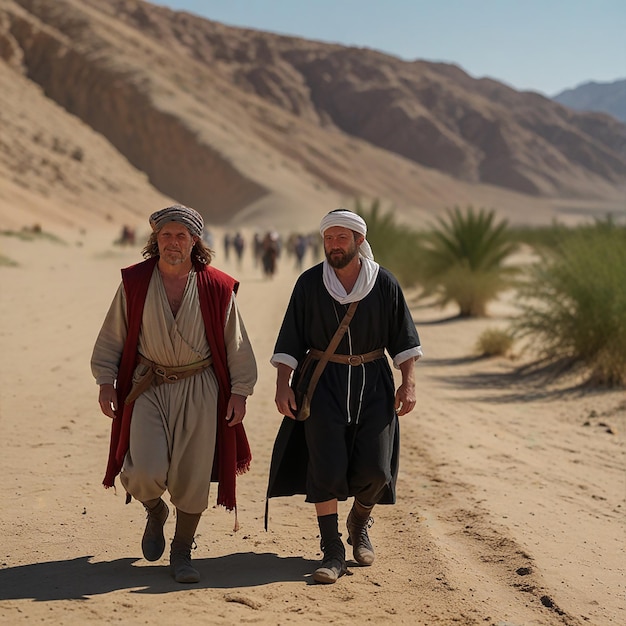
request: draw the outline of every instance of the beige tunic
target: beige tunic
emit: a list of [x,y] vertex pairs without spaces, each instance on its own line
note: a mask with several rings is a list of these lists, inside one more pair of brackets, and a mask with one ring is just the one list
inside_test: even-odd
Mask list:
[[[218,386],[213,368],[209,367],[198,374],[170,384],[154,384],[136,399],[133,410],[129,447],[120,476],[121,481],[128,493],[142,502],[160,497],[167,488],[173,505],[186,513],[200,513],[208,507],[209,484],[215,448]],[[190,271],[179,312],[173,317],[158,267],[155,267],[147,293],[138,345],[139,352],[149,360],[164,366],[184,366],[203,360],[211,355],[200,308],[195,270]],[[97,384],[114,383],[127,331],[125,289],[120,285],[94,347],[91,365]],[[233,394],[247,396],[251,394],[257,377],[255,357],[233,294],[227,312],[224,336]],[[146,366],[138,364],[134,374],[134,381],[146,371]]]

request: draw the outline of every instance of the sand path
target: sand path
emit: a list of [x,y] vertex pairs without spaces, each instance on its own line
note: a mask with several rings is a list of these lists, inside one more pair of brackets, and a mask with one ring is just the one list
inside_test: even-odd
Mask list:
[[[169,577],[166,558],[152,565],[142,560],[139,543],[145,517],[139,504],[124,505],[123,493],[101,488],[108,444],[109,420],[99,413],[89,362],[93,342],[119,279],[119,268],[140,260],[139,250],[113,247],[110,232],[65,236],[66,245],[2,238],[2,253],[20,263],[18,267],[0,267],[0,463],[2,472],[0,522],[0,623],[255,624],[359,623],[494,625],[623,624],[626,614],[624,542],[626,485],[626,399],[623,392],[577,392],[511,375],[515,365],[508,360],[484,361],[470,357],[480,329],[505,322],[511,306],[501,303],[490,320],[444,321],[448,312],[416,307],[414,312],[427,357],[417,365],[419,408],[402,419],[402,451],[397,506],[376,508],[371,533],[378,557],[372,568],[354,568],[334,586],[311,585],[309,576],[320,555],[313,509],[298,497],[271,501],[269,532],[263,529],[264,497],[272,443],[280,420],[274,405],[274,369],[267,363],[297,271],[284,258],[274,280],[265,279],[247,255],[241,268],[218,257],[217,265],[241,279],[239,301],[259,364],[259,383],[249,402],[246,424],[254,455],[253,469],[238,482],[240,532],[233,533],[233,514],[211,508],[201,520],[194,559],[203,579],[198,585],[181,586]],[[174,522],[171,516],[165,528],[170,536]],[[347,503],[339,511],[344,520]]]

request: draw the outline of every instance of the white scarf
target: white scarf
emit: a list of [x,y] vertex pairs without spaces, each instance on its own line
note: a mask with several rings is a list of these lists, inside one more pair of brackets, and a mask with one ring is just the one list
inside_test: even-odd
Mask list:
[[338,278],[333,268],[328,263],[325,259],[323,263],[323,281],[327,290],[332,297],[341,304],[348,304],[355,301],[359,301],[369,294],[375,284],[379,269],[379,264],[373,260],[360,255],[361,266],[358,278],[351,292],[348,294]]

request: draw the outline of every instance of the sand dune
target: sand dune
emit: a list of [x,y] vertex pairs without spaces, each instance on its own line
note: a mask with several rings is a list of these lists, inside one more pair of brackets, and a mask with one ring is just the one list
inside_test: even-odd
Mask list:
[[[413,307],[427,357],[417,364],[419,408],[402,419],[402,453],[397,505],[375,509],[371,536],[378,552],[372,568],[354,568],[333,587],[310,584],[310,575],[320,554],[313,509],[297,497],[271,501],[269,532],[263,529],[264,498],[271,447],[280,419],[274,407],[274,369],[267,363],[297,270],[284,258],[274,280],[266,280],[247,255],[241,267],[225,259],[220,247],[216,264],[242,280],[239,299],[259,364],[259,380],[245,420],[254,455],[252,470],[238,481],[240,532],[233,533],[233,515],[211,507],[201,522],[194,558],[203,580],[198,585],[180,586],[169,577],[166,558],[152,565],[141,559],[140,538],[144,523],[143,510],[136,501],[126,506],[122,492],[102,489],[110,423],[97,409],[97,389],[88,368],[93,342],[119,279],[119,268],[140,260],[139,249],[112,246],[118,232],[101,229],[60,232],[65,244],[0,237],[0,253],[20,264],[15,267],[0,266],[0,398],[1,494],[0,622],[59,624],[110,623],[234,624],[384,623],[438,625],[602,625],[622,623],[626,614],[624,542],[626,400],[623,391],[599,392],[568,390],[571,380],[546,383],[513,375],[519,360],[477,360],[472,356],[475,339],[483,327],[506,324],[511,302],[498,302],[486,320],[445,321],[453,311]],[[170,518],[165,527],[170,538],[174,522]]]

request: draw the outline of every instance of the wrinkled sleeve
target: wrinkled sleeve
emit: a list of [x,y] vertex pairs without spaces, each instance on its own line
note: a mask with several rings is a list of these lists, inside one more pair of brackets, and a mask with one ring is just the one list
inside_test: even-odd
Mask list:
[[114,297],[96,341],[91,360],[91,367],[92,373],[98,385],[107,384],[114,384],[117,378],[118,370],[122,352],[127,334],[126,300],[123,286],[121,283]]
[[288,354],[284,353],[276,353],[271,356],[270,363],[276,368],[280,363],[286,365],[294,370],[297,368],[298,362],[295,358]]
[[231,393],[244,396],[252,395],[257,378],[257,366],[251,343],[248,337],[243,320],[237,306],[235,295],[232,294],[224,331],[227,359],[231,382]]

